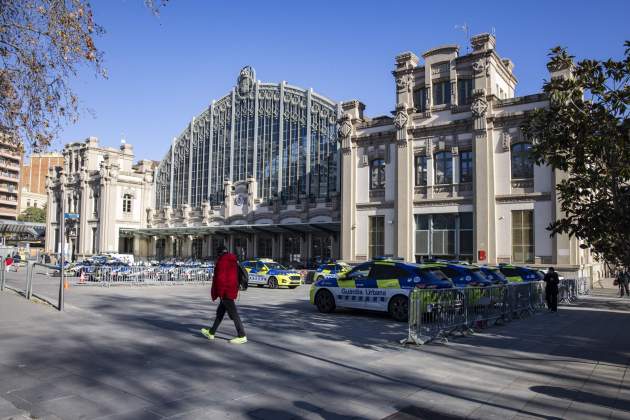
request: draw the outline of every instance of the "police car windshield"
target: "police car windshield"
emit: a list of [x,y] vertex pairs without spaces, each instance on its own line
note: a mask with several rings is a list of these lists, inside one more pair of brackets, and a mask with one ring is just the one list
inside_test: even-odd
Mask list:
[[471,277],[472,277],[471,281],[482,282],[487,282],[487,280],[482,274],[479,268],[471,268]]
[[265,265],[270,269],[274,269],[283,270],[285,269],[285,267],[278,263],[274,262],[270,263],[266,263]]
[[426,275],[433,280],[439,280],[450,281],[450,280],[443,272],[438,269],[421,269],[422,273]]
[[492,269],[490,270],[489,271],[490,275],[496,279],[504,281],[507,281],[507,277],[499,270],[497,269]]

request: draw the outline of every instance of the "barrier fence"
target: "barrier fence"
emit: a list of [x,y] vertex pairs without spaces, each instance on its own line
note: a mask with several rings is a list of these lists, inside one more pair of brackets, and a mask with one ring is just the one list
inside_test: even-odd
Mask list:
[[[545,282],[527,282],[479,288],[427,289],[414,288],[410,294],[409,303],[408,337],[400,342],[407,344],[411,343],[420,345],[438,339],[446,341],[448,336],[455,333],[464,334],[471,331],[474,326],[484,326],[491,322],[504,322],[530,315],[545,310]],[[587,290],[576,280],[564,280],[560,287],[566,294],[568,301],[573,302],[577,298],[579,290]]]
[[559,303],[574,303],[578,299],[578,295],[585,295],[590,293],[590,282],[588,278],[578,278],[574,279],[564,279],[560,280],[559,289],[559,294],[558,299]]
[[165,285],[188,284],[199,284],[211,282],[213,273],[212,268],[204,267],[189,267],[133,266],[108,267],[92,267],[78,271],[78,284],[105,286],[128,285]]

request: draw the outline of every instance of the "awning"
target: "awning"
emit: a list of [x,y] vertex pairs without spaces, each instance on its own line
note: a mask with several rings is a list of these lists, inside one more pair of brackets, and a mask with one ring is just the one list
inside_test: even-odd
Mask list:
[[296,223],[274,224],[246,224],[188,227],[148,228],[135,229],[123,228],[120,229],[120,234],[124,236],[140,235],[143,236],[184,236],[191,235],[196,236],[215,235],[238,234],[267,233],[273,234],[278,233],[325,233],[332,234],[340,231],[340,222],[324,222],[322,223]]
[[43,235],[45,232],[45,224],[43,223],[24,222],[9,220],[0,220],[0,234],[24,234],[29,235],[36,238]]

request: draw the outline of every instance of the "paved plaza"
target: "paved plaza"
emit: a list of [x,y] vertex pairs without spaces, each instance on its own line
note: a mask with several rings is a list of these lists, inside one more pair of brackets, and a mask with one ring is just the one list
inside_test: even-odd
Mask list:
[[[613,294],[583,298],[575,305],[561,307],[559,315],[543,314],[485,330],[470,337],[457,338],[448,343],[405,348],[396,343],[406,336],[406,326],[379,314],[346,311],[328,315],[319,314],[308,302],[308,285],[292,290],[250,289],[241,295],[238,303],[250,342],[241,346],[227,344],[236,331],[227,317],[214,343],[202,338],[197,330],[207,325],[217,305],[209,300],[209,286],[128,287],[105,288],[71,286],[66,292],[66,312],[60,313],[44,303],[29,302],[11,290],[0,293],[0,419],[162,419],[280,419],[299,418],[322,419],[452,419],[466,417],[483,419],[630,418],[630,300],[615,298]],[[54,297],[57,280],[36,274],[34,292]],[[24,273],[9,273],[9,285],[23,287]]]

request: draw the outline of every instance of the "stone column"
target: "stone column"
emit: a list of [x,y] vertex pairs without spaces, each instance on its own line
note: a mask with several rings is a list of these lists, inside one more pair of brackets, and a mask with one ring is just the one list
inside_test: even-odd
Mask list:
[[[488,126],[486,116],[490,104],[487,100],[484,89],[476,89],[473,93],[473,102],[471,107],[474,123],[474,136],[473,143],[475,160],[474,165],[474,235],[475,253],[473,260],[482,263],[496,264],[496,240],[495,227],[496,223],[495,208],[494,153],[492,134],[492,127]],[[487,257],[483,260],[479,258],[482,251]],[[477,79],[474,84],[483,83],[483,79]]]
[[[396,81],[396,115],[394,121],[394,125],[396,129],[396,154],[395,158],[396,172],[395,183],[396,187],[395,212],[395,244],[394,251],[397,256],[409,261],[413,260],[413,243],[412,245],[414,180],[413,167],[413,139],[409,132],[411,125],[410,114],[414,112],[413,103],[413,90],[415,83],[414,71],[420,59],[412,53],[407,52],[396,56],[396,69],[392,72]],[[384,229],[388,229],[387,222]]]
[[352,136],[354,132],[354,124],[363,121],[363,111],[365,107],[362,103],[356,100],[352,100],[342,104],[342,115],[339,121],[339,129],[338,133],[341,144],[341,150],[342,154],[341,159],[341,193],[340,197],[341,203],[341,260],[354,261],[356,257],[355,231],[356,227],[356,189],[357,155],[356,144],[352,141]]
[[[413,152],[412,139],[408,132],[408,126],[409,116],[406,104],[401,104],[398,107],[396,116],[394,122],[396,129],[396,179],[395,222],[396,230],[394,251],[397,257],[401,257],[406,261],[411,261],[413,258],[412,235],[413,217],[413,196],[414,190],[413,179],[413,164],[412,160]],[[388,225],[386,222],[385,226],[386,230]]]
[[87,177],[87,173],[83,168],[79,174],[80,182],[80,220],[79,233],[79,248],[78,252],[82,258],[86,256],[86,254],[91,254],[91,241],[86,240],[91,233],[88,225],[89,213],[88,209],[89,193],[89,189]]

